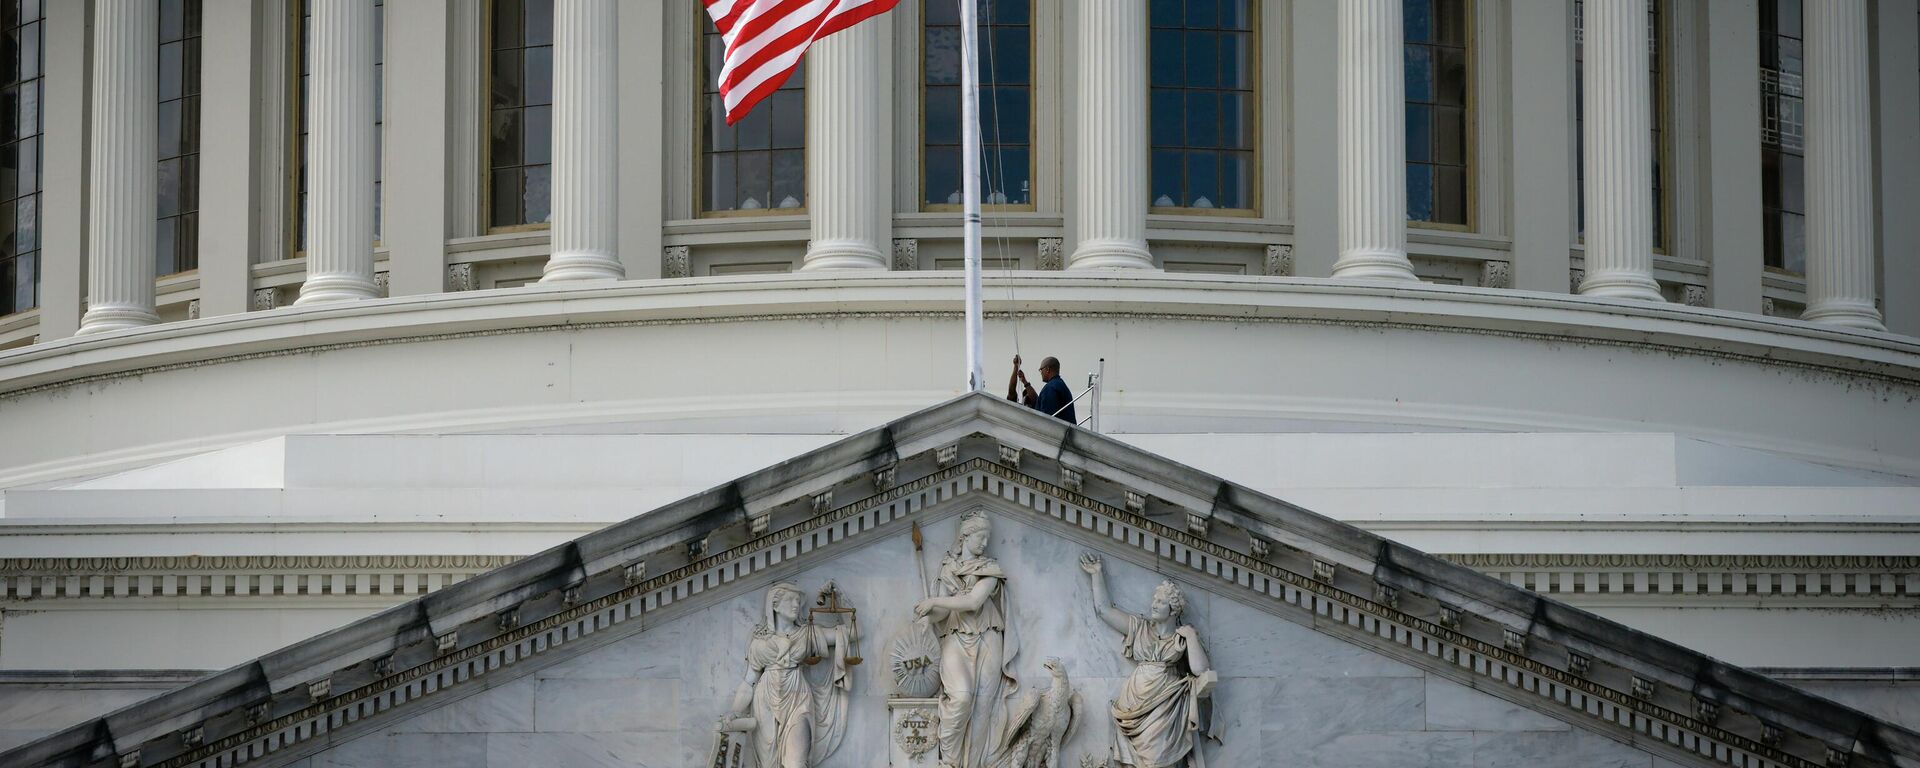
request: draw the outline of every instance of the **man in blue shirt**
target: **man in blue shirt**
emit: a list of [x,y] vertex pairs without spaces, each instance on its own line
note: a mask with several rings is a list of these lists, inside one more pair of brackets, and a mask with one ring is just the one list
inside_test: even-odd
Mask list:
[[[1065,382],[1059,375],[1059,361],[1053,357],[1047,357],[1041,362],[1040,369],[1043,385],[1036,397],[1030,384],[1026,384],[1026,396],[1031,399],[1031,406],[1042,413],[1055,416],[1070,424],[1078,424],[1073,403],[1073,396]],[[1016,356],[1016,375],[1018,375],[1018,360]],[[1024,375],[1019,378],[1025,384]]]

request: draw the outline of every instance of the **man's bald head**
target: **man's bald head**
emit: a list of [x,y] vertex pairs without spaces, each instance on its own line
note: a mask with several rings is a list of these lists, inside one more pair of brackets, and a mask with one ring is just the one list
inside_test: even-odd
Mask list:
[[1039,367],[1043,381],[1048,381],[1057,376],[1060,368],[1059,361],[1054,357],[1049,356],[1042,360]]

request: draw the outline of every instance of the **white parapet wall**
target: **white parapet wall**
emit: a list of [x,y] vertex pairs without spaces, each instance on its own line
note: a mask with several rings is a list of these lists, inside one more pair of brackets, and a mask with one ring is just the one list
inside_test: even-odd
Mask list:
[[[240,314],[53,342],[0,353],[0,433],[36,436],[0,443],[0,488],[122,469],[290,433],[453,432],[596,424],[634,431],[846,433],[947,398],[961,391],[958,275],[834,275],[704,279],[444,294]],[[1920,344],[1913,339],[1705,309],[1520,292],[1189,275],[1069,276],[1025,273],[988,280],[988,358],[1059,356],[1075,387],[1105,358],[1104,430],[1114,432],[1409,430],[1663,432],[1858,469],[1920,476]]]

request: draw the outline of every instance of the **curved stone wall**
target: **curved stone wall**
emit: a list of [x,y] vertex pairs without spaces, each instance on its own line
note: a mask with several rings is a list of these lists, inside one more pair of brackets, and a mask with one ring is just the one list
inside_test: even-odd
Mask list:
[[[960,274],[713,278],[443,294],[248,313],[58,341],[0,353],[0,434],[34,436],[0,442],[0,487],[79,476],[279,434],[308,432],[483,431],[585,423],[624,423],[651,430],[724,432],[851,431],[950,397],[961,390]],[[1669,432],[1856,468],[1920,475],[1920,344],[1907,338],[1706,309],[1543,294],[1427,286],[1187,275],[1099,276],[1020,273],[988,279],[988,360],[1058,355],[1076,391],[1101,357],[1107,364],[1101,428],[1111,432],[1556,430]]]

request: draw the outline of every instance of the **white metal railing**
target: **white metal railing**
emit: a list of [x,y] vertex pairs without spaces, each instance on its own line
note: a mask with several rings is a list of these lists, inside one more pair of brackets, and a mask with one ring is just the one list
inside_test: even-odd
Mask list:
[[1049,415],[1057,418],[1060,414],[1083,398],[1089,398],[1089,416],[1076,423],[1080,426],[1099,432],[1099,412],[1100,390],[1104,377],[1104,358],[1099,358],[1097,370],[1088,374],[1088,383],[1081,393]]

